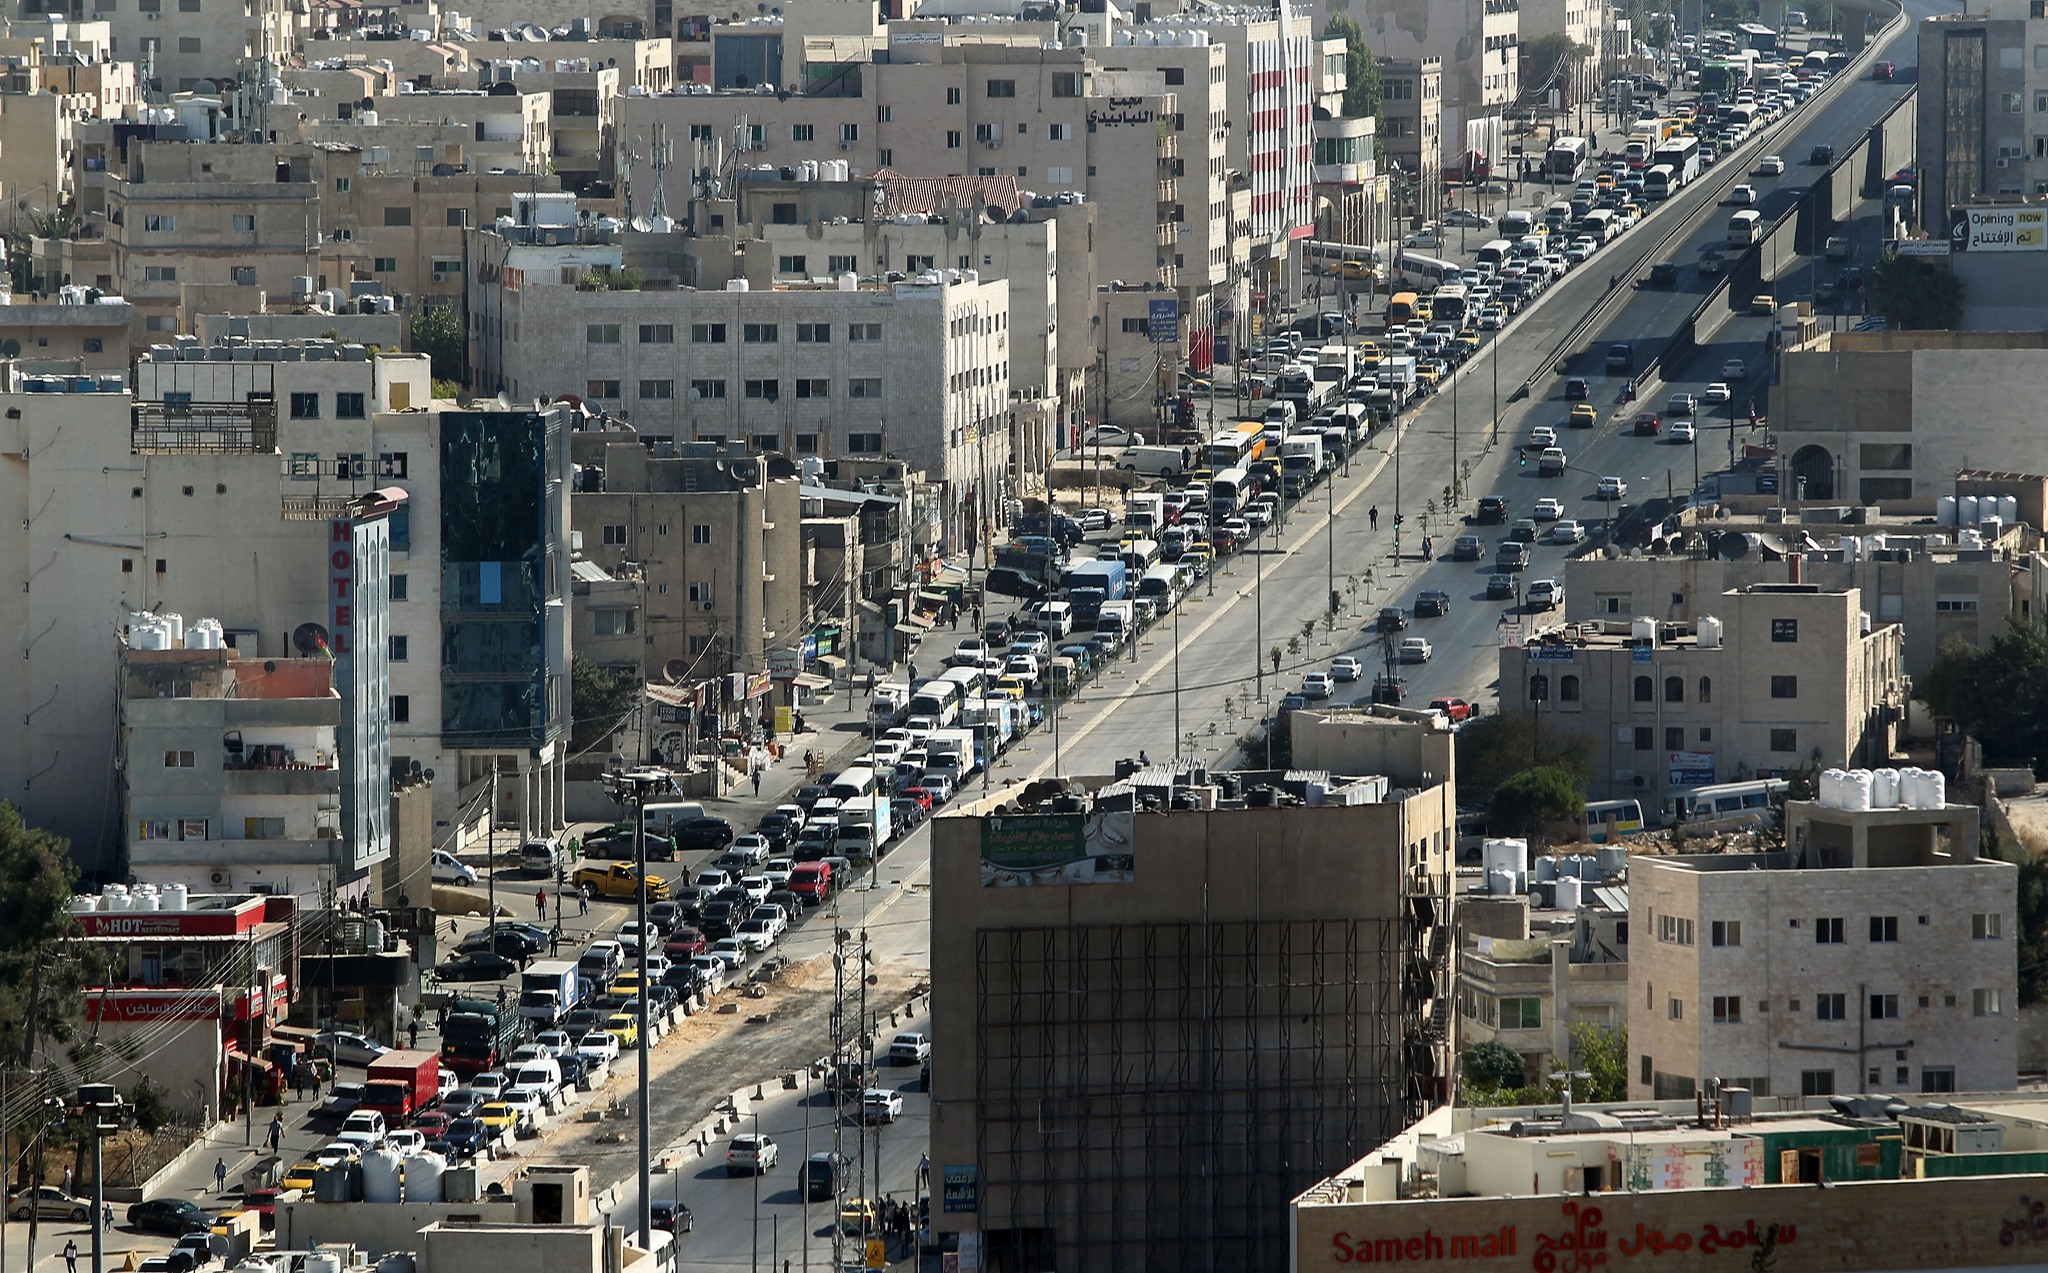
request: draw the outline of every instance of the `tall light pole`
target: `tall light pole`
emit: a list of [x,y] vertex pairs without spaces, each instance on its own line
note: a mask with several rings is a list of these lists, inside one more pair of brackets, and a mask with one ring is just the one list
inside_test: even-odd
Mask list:
[[638,1176],[637,1222],[643,1247],[652,1250],[650,1095],[650,984],[648,978],[647,898],[648,882],[644,810],[648,799],[662,779],[648,771],[630,771],[605,775],[604,786],[615,803],[632,806],[634,817],[634,856],[637,879],[636,898],[637,940],[635,949],[638,978],[637,1040],[638,1066],[637,1088]]
[[78,1090],[78,1102],[87,1121],[92,1153],[92,1208],[91,1259],[92,1273],[104,1273],[104,1240],[107,1227],[105,1220],[107,1206],[104,1192],[102,1142],[105,1136],[117,1133],[123,1104],[113,1084],[82,1084]]

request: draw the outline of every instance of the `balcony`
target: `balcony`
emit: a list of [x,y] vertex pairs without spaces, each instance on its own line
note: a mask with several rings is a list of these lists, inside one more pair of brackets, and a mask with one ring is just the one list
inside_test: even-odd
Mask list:
[[277,411],[274,397],[256,392],[244,402],[193,402],[187,397],[173,394],[160,401],[137,402],[131,410],[131,450],[138,454],[274,454],[277,446]]

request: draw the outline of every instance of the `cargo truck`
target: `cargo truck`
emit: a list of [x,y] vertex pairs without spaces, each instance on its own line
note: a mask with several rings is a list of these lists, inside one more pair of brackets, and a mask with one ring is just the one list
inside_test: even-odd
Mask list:
[[1074,627],[1092,631],[1104,602],[1123,600],[1127,594],[1128,569],[1120,559],[1100,559],[1084,562],[1067,570],[1061,580],[1062,591],[1073,610]]
[[433,1052],[402,1050],[389,1052],[369,1063],[359,1109],[381,1113],[388,1123],[395,1125],[409,1120],[438,1100],[441,1058]]
[[580,1003],[580,979],[575,961],[550,960],[532,963],[520,976],[519,1016],[533,1022],[536,1030],[551,1029]]
[[442,1030],[441,1064],[466,1077],[496,1068],[526,1037],[526,1022],[513,1003],[500,1004],[487,1000],[459,998],[450,1003],[448,1017]]

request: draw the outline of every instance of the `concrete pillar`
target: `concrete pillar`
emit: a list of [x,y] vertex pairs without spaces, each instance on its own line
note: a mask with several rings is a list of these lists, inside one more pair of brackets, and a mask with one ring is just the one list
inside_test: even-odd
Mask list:
[[[1553,1069],[1569,1069],[1572,1061],[1568,1026],[1571,1009],[1569,986],[1569,959],[1572,941],[1569,936],[1554,936],[1550,944],[1552,1003],[1550,1029]],[[1539,1081],[1548,1077],[1539,1074]]]
[[1864,22],[1866,15],[1861,9],[1847,8],[1843,10],[1843,28],[1841,32],[1845,54],[1852,58],[1867,44],[1867,35]]
[[556,828],[566,828],[570,822],[566,810],[566,765],[564,757],[558,756],[552,766],[554,776],[556,799],[555,804]]
[[532,835],[534,823],[532,806],[533,800],[532,769],[522,763],[516,772],[516,783],[518,790],[520,835],[524,838]]

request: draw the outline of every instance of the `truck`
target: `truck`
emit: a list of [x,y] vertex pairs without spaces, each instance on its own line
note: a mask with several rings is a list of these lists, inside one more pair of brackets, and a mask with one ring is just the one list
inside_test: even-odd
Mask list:
[[1299,495],[1307,491],[1321,474],[1323,466],[1323,439],[1319,434],[1295,434],[1284,439],[1282,446],[1282,475],[1283,491],[1290,495]]
[[977,750],[973,732],[968,729],[936,731],[927,741],[927,768],[946,774],[957,788],[977,767]]
[[580,981],[575,961],[550,960],[532,963],[521,975],[518,1009],[521,1016],[535,1023],[535,1029],[550,1029],[581,1003]]
[[974,736],[979,754],[993,756],[1006,749],[1022,730],[1023,704],[1004,696],[970,704],[963,711],[963,723]]
[[497,1068],[526,1037],[527,1025],[514,1003],[500,1004],[489,1000],[458,998],[449,1003],[449,1014],[442,1028],[441,1064],[466,1077]]
[[1133,493],[1126,498],[1125,522],[1128,528],[1149,534],[1163,529],[1167,521],[1163,497],[1160,493]]
[[1123,600],[1127,594],[1127,568],[1121,558],[1086,561],[1067,570],[1061,581],[1062,591],[1073,609],[1075,627],[1090,630],[1094,628],[1103,602]]
[[1333,343],[1323,347],[1317,354],[1313,375],[1317,382],[1334,385],[1340,391],[1356,372],[1356,351],[1348,345]]
[[441,1057],[430,1051],[390,1051],[369,1063],[359,1109],[380,1113],[392,1125],[404,1123],[439,1099]]

